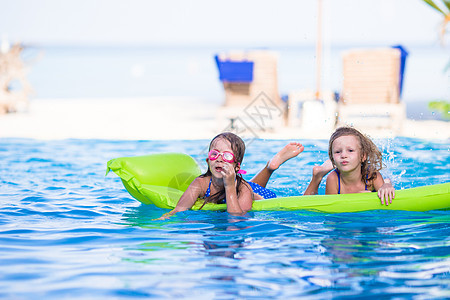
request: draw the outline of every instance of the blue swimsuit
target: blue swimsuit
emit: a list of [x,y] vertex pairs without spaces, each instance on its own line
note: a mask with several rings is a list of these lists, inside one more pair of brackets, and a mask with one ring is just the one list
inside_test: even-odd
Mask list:
[[[247,182],[250,186],[252,188],[253,192],[261,196],[265,199],[275,198],[277,197],[275,193],[272,191],[263,187],[256,183],[252,182],[248,181],[250,182]],[[210,191],[210,187],[212,182],[212,178],[211,177],[209,184],[209,185],[205,193],[204,198],[209,197],[211,192]],[[226,199],[224,199],[222,203],[226,203]]]
[[[338,194],[340,194],[341,185],[340,182],[340,174],[338,170],[336,169],[333,170],[336,172],[338,179]],[[365,190],[369,190],[367,188],[367,183],[365,183]],[[376,192],[374,189],[372,192]]]

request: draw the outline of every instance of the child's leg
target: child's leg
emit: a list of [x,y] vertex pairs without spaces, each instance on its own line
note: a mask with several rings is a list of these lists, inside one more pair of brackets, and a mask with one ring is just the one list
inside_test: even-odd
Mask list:
[[267,164],[260,172],[253,177],[250,181],[258,184],[263,187],[267,187],[266,186],[273,172],[280,167],[283,163],[292,158],[296,156],[304,150],[304,146],[300,143],[295,142],[291,142],[278,152]]
[[330,172],[333,168],[333,166],[330,160],[326,160],[322,165],[313,167],[313,175],[311,180],[305,192],[304,191],[304,195],[314,195],[318,194],[318,189],[321,182],[324,176]]

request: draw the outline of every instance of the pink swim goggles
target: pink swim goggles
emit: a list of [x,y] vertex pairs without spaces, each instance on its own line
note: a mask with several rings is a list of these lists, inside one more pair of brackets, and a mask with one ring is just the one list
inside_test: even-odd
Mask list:
[[[209,151],[208,156],[209,160],[213,161],[219,158],[220,154],[222,157],[223,161],[227,162],[228,163],[234,163],[235,161],[235,157],[233,153],[228,151],[221,152],[217,150],[214,149],[214,150]],[[245,174],[248,173],[244,170],[240,169],[237,173],[241,174]],[[238,167],[240,167],[240,163],[237,163]]]
[[220,155],[222,155],[222,159],[226,162],[230,163],[234,163],[235,161],[235,157],[233,153],[227,151],[221,152],[220,152],[217,150],[210,150],[208,154],[208,158],[211,160],[215,160],[219,158]]

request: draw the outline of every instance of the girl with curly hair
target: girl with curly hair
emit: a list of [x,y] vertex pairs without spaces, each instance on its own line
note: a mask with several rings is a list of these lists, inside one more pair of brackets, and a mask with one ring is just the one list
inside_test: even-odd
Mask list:
[[379,171],[382,169],[382,155],[380,151],[370,138],[353,128],[349,127],[342,127],[337,129],[330,137],[328,155],[335,169],[328,175],[326,182],[326,194],[342,194],[364,192],[370,191],[377,192],[382,204],[390,205],[395,196],[395,191],[389,179],[385,181]]

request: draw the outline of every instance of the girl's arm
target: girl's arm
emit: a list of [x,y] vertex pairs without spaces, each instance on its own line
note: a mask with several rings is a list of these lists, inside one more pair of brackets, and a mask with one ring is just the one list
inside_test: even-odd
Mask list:
[[332,172],[327,176],[326,183],[326,189],[325,194],[338,194],[338,180],[336,172]]
[[373,183],[373,187],[377,192],[382,204],[385,205],[383,204],[389,205],[395,197],[395,190],[391,183],[389,179],[384,180],[382,176],[379,172],[377,172],[377,176]]
[[239,197],[237,196],[236,189],[236,174],[234,168],[231,164],[226,163],[223,168],[222,172],[224,183],[226,196],[227,212],[233,215],[243,215],[248,212],[252,208],[253,198],[253,192],[250,187],[240,186]]
[[333,170],[333,166],[330,160],[331,159],[327,159],[322,165],[313,167],[313,175],[309,184],[306,190],[305,189],[304,195],[317,195],[320,184],[324,176]]
[[197,177],[189,186],[183,194],[177,204],[175,208],[169,212],[164,214],[159,218],[155,220],[164,220],[169,218],[178,212],[184,211],[190,209],[195,203],[202,193],[202,182],[203,178]]

